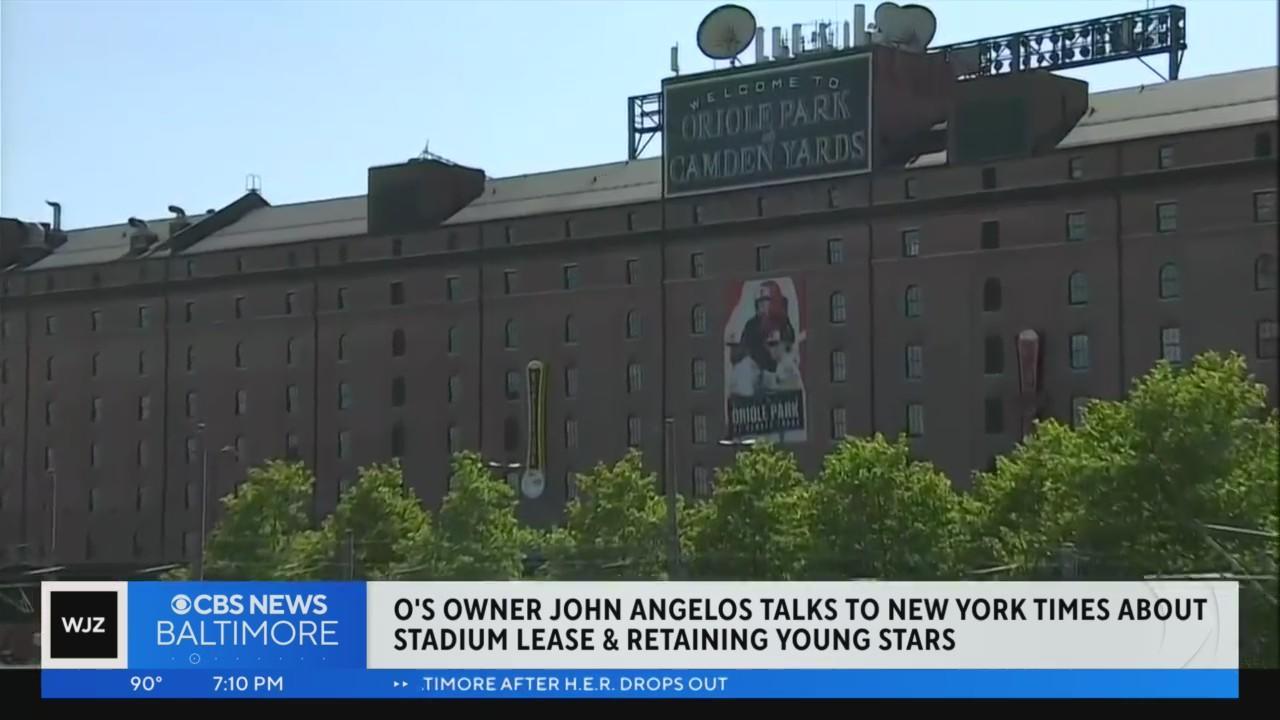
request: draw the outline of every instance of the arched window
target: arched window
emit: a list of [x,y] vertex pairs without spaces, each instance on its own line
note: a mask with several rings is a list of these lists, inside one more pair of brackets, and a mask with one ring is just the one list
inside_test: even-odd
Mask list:
[[904,294],[904,313],[906,317],[911,318],[919,317],[922,312],[922,291],[920,287],[915,285],[908,285]]
[[347,335],[339,335],[337,343],[337,360],[340,362],[345,361],[346,357],[346,345]]
[[696,304],[692,307],[691,314],[691,333],[695,335],[703,335],[706,331],[707,321],[706,312],[704,306],[700,304]]
[[518,335],[516,323],[514,319],[510,319],[506,321],[504,332],[505,347],[509,349],[517,348],[518,344]]
[[294,365],[296,361],[296,339],[292,338],[288,338],[286,346],[286,363],[290,366]]
[[1255,261],[1254,272],[1255,290],[1264,290],[1275,289],[1277,285],[1277,262],[1275,256],[1269,253],[1260,255]]
[[635,339],[640,337],[641,333],[641,322],[638,310],[631,310],[627,313],[626,320],[626,337],[629,339]]
[[576,343],[578,340],[578,335],[575,317],[571,314],[565,316],[563,338],[565,343]]
[[1158,275],[1159,295],[1160,299],[1173,299],[1180,298],[1181,294],[1181,284],[1180,271],[1177,265],[1173,263],[1166,263],[1160,267]]
[[1083,305],[1089,303],[1089,289],[1087,277],[1083,272],[1076,271],[1069,274],[1068,285],[1068,300],[1070,305]]
[[405,332],[401,329],[395,329],[392,334],[392,356],[399,357],[405,355],[406,349],[406,341]]
[[235,367],[240,368],[244,367],[243,343],[237,343],[235,346],[234,353]]
[[986,312],[992,312],[999,311],[1002,305],[1002,287],[999,278],[989,278],[985,280],[983,287],[983,310]]
[[842,292],[837,291],[831,294],[829,301],[829,318],[831,323],[836,324],[843,324],[846,319],[846,298]]

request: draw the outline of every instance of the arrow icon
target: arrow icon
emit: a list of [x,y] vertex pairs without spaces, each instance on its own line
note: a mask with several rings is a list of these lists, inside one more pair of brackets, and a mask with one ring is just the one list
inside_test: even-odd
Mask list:
[[393,688],[406,687],[408,686],[408,683],[404,681],[393,680]]

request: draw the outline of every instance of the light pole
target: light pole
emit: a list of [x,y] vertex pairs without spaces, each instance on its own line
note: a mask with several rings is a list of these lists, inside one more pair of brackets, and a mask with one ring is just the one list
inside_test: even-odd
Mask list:
[[663,468],[666,503],[668,545],[669,579],[679,579],[681,572],[681,564],[677,510],[677,490],[676,483],[677,475],[674,464],[675,418],[664,417]]
[[196,428],[201,447],[201,488],[199,562],[197,579],[203,581],[205,574],[205,548],[207,513],[207,474],[208,464],[207,443],[204,433],[206,426],[204,422],[198,422]]
[[55,468],[51,468],[46,471],[46,475],[50,481],[51,489],[51,519],[50,560],[56,563],[57,521],[58,517],[57,474]]

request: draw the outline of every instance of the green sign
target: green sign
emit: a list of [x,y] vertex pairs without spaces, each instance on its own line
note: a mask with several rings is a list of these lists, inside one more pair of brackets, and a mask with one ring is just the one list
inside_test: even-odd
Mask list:
[[871,168],[871,56],[865,50],[839,56],[767,65],[663,81],[663,135],[664,189],[668,196],[865,172]]

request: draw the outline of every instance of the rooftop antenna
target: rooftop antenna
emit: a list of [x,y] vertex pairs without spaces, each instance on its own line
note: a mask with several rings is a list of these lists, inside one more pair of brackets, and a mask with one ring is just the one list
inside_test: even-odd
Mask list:
[[670,48],[670,69],[673,74],[678,75],[679,73],[679,47],[677,43]]
[[721,6],[711,11],[701,22],[697,31],[697,39],[699,48],[706,56],[715,60],[729,60],[731,67],[737,65],[737,56],[745,50],[756,37],[756,22],[752,13],[742,6],[730,4]]
[[246,192],[256,193],[260,193],[262,184],[260,176],[256,174],[250,174],[246,175],[245,182],[245,188]]
[[911,4],[900,6],[892,2],[884,2],[877,7],[874,14],[875,21],[870,40],[874,43],[922,53],[933,39],[937,26],[936,17],[927,7]]

